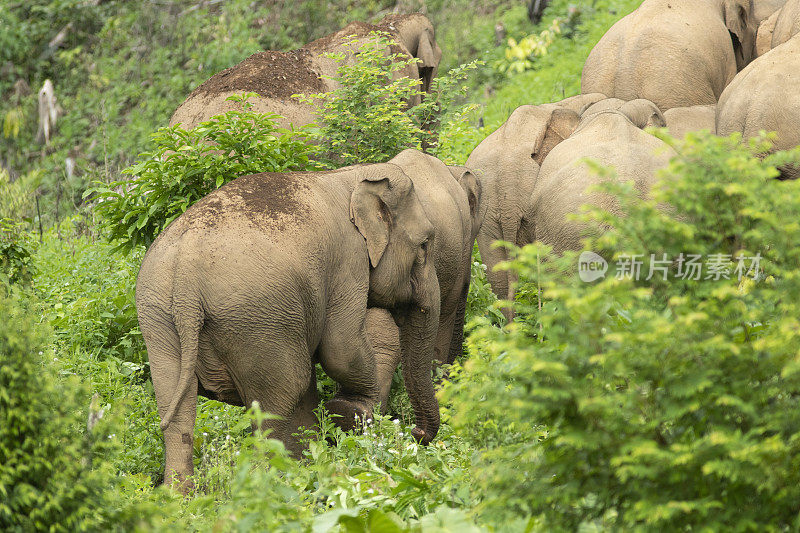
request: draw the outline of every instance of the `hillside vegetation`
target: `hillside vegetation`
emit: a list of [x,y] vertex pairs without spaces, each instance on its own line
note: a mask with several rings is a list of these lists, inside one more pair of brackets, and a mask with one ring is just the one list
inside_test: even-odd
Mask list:
[[[798,302],[800,183],[774,181],[783,154],[764,158],[765,144],[692,135],[681,142],[664,137],[680,155],[664,173],[666,183],[652,200],[640,200],[630,188],[617,187],[627,218],[598,212],[586,214],[612,227],[593,247],[627,253],[761,254],[763,274],[694,283],[655,283],[611,277],[591,285],[561,274],[575,265],[577,253],[557,259],[539,244],[519,249],[510,265],[523,279],[516,305],[518,320],[505,328],[479,262],[473,262],[464,358],[449,368],[449,379],[439,384],[443,426],[431,446],[420,446],[408,435],[414,417],[398,372],[388,412],[358,433],[344,434],[322,412],[319,433],[309,432],[306,457],[292,460],[280,443],[250,429],[250,420],[268,416],[255,406],[247,410],[200,398],[194,438],[195,489],[187,499],[162,487],[163,447],[148,361],[134,306],[135,279],[148,241],[191,202],[240,173],[263,169],[264,161],[294,169],[310,165],[303,139],[287,138],[276,159],[268,118],[237,114],[216,121],[220,132],[259,123],[264,142],[255,147],[230,144],[236,161],[222,161],[214,150],[180,150],[208,139],[162,130],[174,109],[197,84],[261,49],[289,49],[331,32],[353,19],[375,20],[395,6],[383,1],[288,2],[1,0],[0,5],[0,115],[4,122],[0,151],[0,421],[0,530],[304,531],[389,532],[412,531],[790,530],[798,527],[800,414],[795,402],[800,390]],[[583,60],[607,28],[641,3],[637,0],[553,0],[538,25],[529,24],[524,4],[502,0],[431,0],[425,4],[444,54],[441,74],[476,59],[463,95],[443,118],[435,149],[438,157],[457,164],[518,105],[555,100],[578,93]],[[37,140],[36,91],[51,78],[63,113],[48,146]],[[544,33],[547,51],[515,71],[511,43]],[[157,184],[167,201],[142,193],[117,203],[117,180],[132,179],[145,191]],[[321,397],[330,398],[335,384],[318,370]],[[171,163],[145,155],[181,152]],[[502,23],[506,37],[496,39],[496,24]],[[675,207],[670,213],[657,209],[659,201]],[[383,146],[388,158],[400,145]],[[180,178],[188,168],[195,180]]]

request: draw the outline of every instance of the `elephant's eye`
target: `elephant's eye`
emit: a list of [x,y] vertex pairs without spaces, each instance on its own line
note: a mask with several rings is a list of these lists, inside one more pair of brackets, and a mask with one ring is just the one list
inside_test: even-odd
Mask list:
[[429,244],[429,239],[425,239],[420,245],[422,252],[427,253]]

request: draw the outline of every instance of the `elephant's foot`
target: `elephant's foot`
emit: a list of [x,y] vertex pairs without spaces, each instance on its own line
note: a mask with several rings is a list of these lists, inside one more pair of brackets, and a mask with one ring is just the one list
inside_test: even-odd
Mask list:
[[344,431],[349,431],[359,426],[363,427],[366,424],[372,422],[372,410],[368,404],[362,401],[340,397],[336,397],[326,402],[325,406],[329,413],[335,415],[340,415],[333,418],[334,423]]
[[411,431],[411,436],[418,442],[423,445],[428,445],[432,441],[432,437],[427,433],[423,430],[418,427],[414,427]]

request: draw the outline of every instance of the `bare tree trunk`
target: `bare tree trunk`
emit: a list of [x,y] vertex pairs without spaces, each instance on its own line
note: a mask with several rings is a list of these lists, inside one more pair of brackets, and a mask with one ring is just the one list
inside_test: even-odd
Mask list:
[[532,23],[536,24],[540,22],[544,11],[548,4],[549,4],[549,0],[528,0],[528,18]]
[[43,241],[43,230],[42,221],[39,203],[39,195],[37,190],[35,193],[35,198],[36,208],[38,220],[38,226],[40,238],[40,243],[44,242]]
[[61,195],[62,193],[60,180],[57,180],[56,185],[56,193],[55,214],[57,234],[60,241],[62,239],[60,231],[60,226],[59,207],[61,199]]

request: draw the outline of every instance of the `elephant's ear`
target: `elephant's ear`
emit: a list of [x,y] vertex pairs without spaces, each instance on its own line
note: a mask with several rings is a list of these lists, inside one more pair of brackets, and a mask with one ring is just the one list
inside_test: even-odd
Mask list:
[[569,137],[577,127],[580,120],[579,114],[570,109],[556,108],[552,111],[548,120],[540,142],[537,143],[535,150],[530,156],[541,166],[544,160],[551,150],[558,144]]
[[482,222],[483,214],[480,208],[481,203],[482,187],[480,182],[476,175],[470,170],[464,167],[450,166],[449,169],[467,195],[474,239],[477,234]]
[[392,223],[391,211],[384,200],[390,188],[389,178],[366,178],[357,185],[351,196],[350,207],[350,218],[366,241],[371,267],[377,266],[388,245],[390,230]]
[[436,68],[438,65],[440,57],[437,58],[435,51],[436,44],[432,42],[431,37],[427,32],[422,32],[418,38],[416,57],[420,59],[421,63],[418,65],[422,68]]
[[666,121],[663,115],[656,105],[649,100],[641,99],[637,99],[624,103],[618,110],[629,118],[634,125],[640,129],[644,129],[648,127],[655,127],[659,128],[666,127]]
[[[731,36],[734,50],[737,56],[737,63],[740,61],[739,56],[747,56],[746,51],[744,49],[745,43],[750,42],[747,37],[748,25],[750,18],[750,14],[748,8],[742,4],[741,0],[725,0],[723,7],[723,20]],[[738,66],[742,68],[743,64]]]

